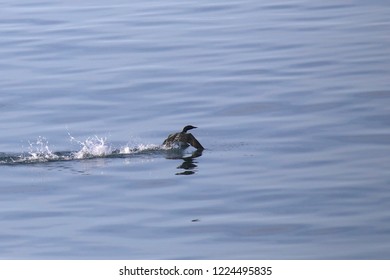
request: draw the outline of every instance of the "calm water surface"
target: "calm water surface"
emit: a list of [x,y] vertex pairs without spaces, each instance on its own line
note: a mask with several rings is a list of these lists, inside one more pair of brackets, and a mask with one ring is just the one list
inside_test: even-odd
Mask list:
[[[229,1],[141,1],[131,4],[126,0],[104,1],[2,1],[0,25],[0,237],[0,259],[390,259],[390,4],[386,1]],[[182,129],[188,123],[199,127],[193,133],[206,149],[201,155],[192,155],[193,150],[177,151],[163,149],[160,145],[168,134]]]

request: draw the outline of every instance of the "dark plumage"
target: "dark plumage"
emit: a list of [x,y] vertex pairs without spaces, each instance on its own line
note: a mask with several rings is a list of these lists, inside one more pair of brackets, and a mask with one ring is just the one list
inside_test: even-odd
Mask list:
[[199,143],[197,139],[190,133],[187,133],[187,131],[196,128],[198,128],[191,125],[188,125],[183,128],[182,132],[175,133],[168,136],[166,140],[164,140],[163,145],[167,147],[172,147],[176,145],[180,146],[178,147],[186,148],[190,145],[197,149],[198,150],[204,150],[203,146]]

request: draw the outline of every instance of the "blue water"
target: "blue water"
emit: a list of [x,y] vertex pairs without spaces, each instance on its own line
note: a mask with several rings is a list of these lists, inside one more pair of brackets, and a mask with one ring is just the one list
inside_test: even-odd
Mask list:
[[[0,250],[0,259],[390,259],[390,4],[386,1],[260,1],[256,0],[144,1],[25,1],[7,1],[1,3],[0,38]],[[168,134],[180,130],[188,123],[199,127],[192,132],[206,149],[200,156],[190,148],[184,151],[166,149],[160,145]]]

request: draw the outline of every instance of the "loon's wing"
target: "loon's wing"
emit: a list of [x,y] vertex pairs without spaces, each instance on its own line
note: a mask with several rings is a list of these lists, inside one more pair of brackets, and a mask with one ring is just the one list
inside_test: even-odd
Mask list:
[[164,140],[163,145],[169,146],[172,145],[175,140],[175,139],[177,135],[177,133],[172,133],[174,134],[170,134],[167,138],[167,139]]
[[204,150],[204,148],[194,136],[190,133],[186,134],[187,137],[186,142],[190,144],[192,146],[199,150]]

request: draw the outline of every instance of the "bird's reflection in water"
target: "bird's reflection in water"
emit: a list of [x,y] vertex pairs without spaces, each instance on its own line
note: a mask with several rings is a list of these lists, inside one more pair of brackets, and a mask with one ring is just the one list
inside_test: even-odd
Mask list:
[[180,149],[174,149],[169,151],[166,157],[168,159],[183,160],[183,162],[176,168],[184,170],[181,172],[175,173],[175,175],[191,175],[195,174],[197,166],[198,167],[197,162],[198,164],[198,162],[194,160],[198,157],[202,156],[202,152],[201,150],[197,150],[195,151],[190,155],[189,156],[184,153],[184,150]]

